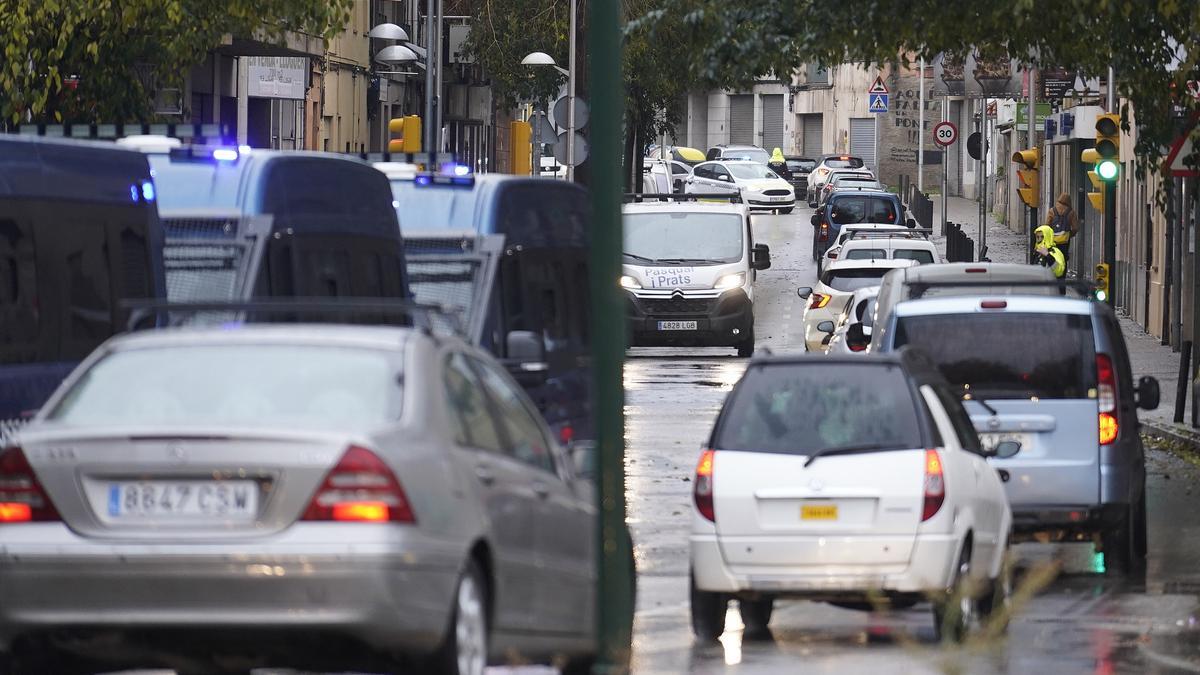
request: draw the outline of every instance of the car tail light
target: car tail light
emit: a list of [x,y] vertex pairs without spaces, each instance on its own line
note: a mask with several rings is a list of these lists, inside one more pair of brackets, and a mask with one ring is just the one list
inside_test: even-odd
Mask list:
[[324,481],[315,494],[303,516],[303,520],[313,521],[376,522],[394,522],[415,524],[415,517],[403,488],[390,468],[374,452],[358,446],[351,446],[345,452],[337,464],[326,476]]
[[62,520],[60,516],[21,449],[13,447],[0,452],[0,523],[41,522]]
[[1119,421],[1117,415],[1117,404],[1116,400],[1117,390],[1116,376],[1111,357],[1105,354],[1097,354],[1096,360],[1098,388],[1097,386],[1099,416],[1098,420],[1100,444],[1105,445],[1110,444],[1116,440],[1119,430]]
[[703,517],[711,522],[715,522],[715,515],[713,499],[713,468],[715,456],[715,450],[704,450],[698,462],[695,474],[694,485],[694,499],[697,509]]
[[818,293],[814,293],[811,298],[809,309],[821,309],[828,305],[832,296]]
[[945,486],[942,462],[937,451],[929,448],[925,454],[924,493],[924,499],[922,521],[927,521],[939,511],[945,500]]
[[838,257],[838,252],[836,251],[830,251],[827,253],[827,257],[831,259],[837,259]]
[[861,352],[866,350],[867,346],[866,344],[859,344],[847,343],[849,350],[853,352]]
[[818,241],[824,242],[829,240],[829,227],[828,223],[822,222],[819,229]]

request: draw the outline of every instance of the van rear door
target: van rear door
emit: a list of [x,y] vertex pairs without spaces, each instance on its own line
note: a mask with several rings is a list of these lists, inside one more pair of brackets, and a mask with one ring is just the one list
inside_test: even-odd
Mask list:
[[1009,460],[991,460],[1012,474],[1005,487],[1015,512],[1041,506],[1093,505],[1099,498],[1099,455],[1096,357],[1091,317],[1083,303],[1038,302],[1042,311],[1008,310],[1012,297],[1007,300],[993,299],[970,300],[978,309],[968,313],[902,314],[896,321],[895,346],[916,345],[930,355],[950,382],[957,387],[985,448],[1006,440],[1020,441],[1021,451]]

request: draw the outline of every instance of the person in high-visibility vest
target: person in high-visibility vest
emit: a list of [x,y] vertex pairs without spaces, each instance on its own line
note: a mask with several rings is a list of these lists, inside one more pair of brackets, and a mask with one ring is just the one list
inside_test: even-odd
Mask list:
[[1051,268],[1056,278],[1063,278],[1066,271],[1066,262],[1064,254],[1055,242],[1055,233],[1053,228],[1047,225],[1042,225],[1035,230],[1035,240],[1034,263]]

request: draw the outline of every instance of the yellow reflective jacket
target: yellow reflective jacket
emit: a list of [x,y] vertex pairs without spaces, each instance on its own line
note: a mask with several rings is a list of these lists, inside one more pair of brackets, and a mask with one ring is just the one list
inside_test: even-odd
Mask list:
[[770,163],[783,163],[786,161],[784,156],[780,148],[776,147],[774,149],[770,159]]
[[1054,231],[1049,225],[1042,225],[1035,230],[1035,259],[1042,265],[1051,267],[1056,278],[1063,278],[1065,274],[1065,257],[1056,244]]

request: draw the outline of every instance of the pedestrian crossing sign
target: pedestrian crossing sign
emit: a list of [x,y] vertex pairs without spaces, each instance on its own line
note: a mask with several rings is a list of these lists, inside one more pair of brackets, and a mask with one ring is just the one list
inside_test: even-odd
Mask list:
[[868,109],[870,113],[887,113],[889,106],[889,94],[884,93],[882,94],[869,94],[869,105]]

